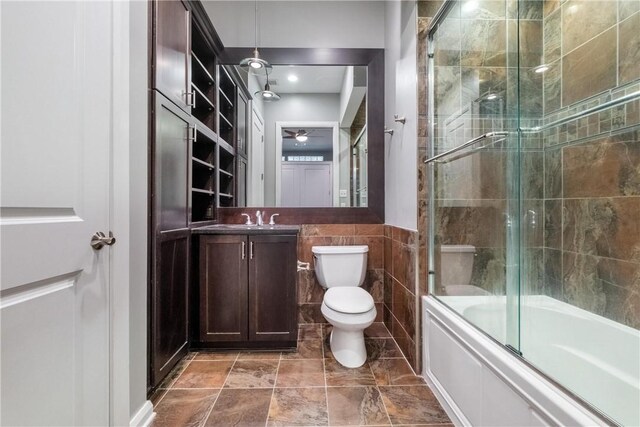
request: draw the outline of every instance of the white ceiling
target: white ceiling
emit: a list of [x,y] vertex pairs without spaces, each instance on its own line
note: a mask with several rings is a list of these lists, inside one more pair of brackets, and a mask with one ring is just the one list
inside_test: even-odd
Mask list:
[[[278,85],[271,84],[271,89],[277,93],[340,93],[346,68],[345,66],[273,66],[273,70],[269,74],[269,81],[276,80]],[[287,79],[290,74],[298,77],[298,82],[291,82]],[[261,84],[265,85],[265,76],[261,74],[258,78]]]
[[[304,128],[309,133],[309,137],[305,145],[296,146],[295,143],[298,142],[294,139],[283,139],[283,145],[282,150],[289,152],[298,152],[302,153],[306,152],[325,151],[331,152],[333,149],[332,128]],[[283,136],[287,135],[285,131],[286,130],[297,132],[298,128],[283,128]]]

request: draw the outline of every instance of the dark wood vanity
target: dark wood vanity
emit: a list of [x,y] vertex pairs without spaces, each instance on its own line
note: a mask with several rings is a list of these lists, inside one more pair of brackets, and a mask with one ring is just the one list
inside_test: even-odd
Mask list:
[[297,338],[296,271],[298,227],[214,226],[193,229],[194,238],[198,238],[199,316],[198,342],[192,345],[196,347],[243,347],[247,348],[271,346],[286,347],[295,347]]

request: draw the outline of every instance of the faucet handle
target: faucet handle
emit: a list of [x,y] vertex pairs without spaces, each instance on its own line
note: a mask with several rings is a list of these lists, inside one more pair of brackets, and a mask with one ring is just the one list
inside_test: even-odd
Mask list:
[[275,225],[275,219],[274,219],[275,217],[281,215],[278,213],[274,213],[276,214],[272,214],[270,218],[269,225]]
[[245,223],[245,225],[253,225],[250,215],[245,213],[241,213],[241,216],[245,216],[247,219]]

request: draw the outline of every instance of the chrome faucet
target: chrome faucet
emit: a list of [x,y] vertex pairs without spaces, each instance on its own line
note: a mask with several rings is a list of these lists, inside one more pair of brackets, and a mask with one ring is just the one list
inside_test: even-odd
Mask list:
[[269,225],[275,225],[275,217],[280,215],[277,213],[273,213],[275,214],[272,214],[270,218]]
[[262,226],[264,225],[263,218],[264,212],[261,212],[259,209],[256,213],[256,225],[258,226]]
[[241,217],[242,216],[246,217],[246,220],[245,225],[253,225],[253,221],[252,223],[250,215],[245,213],[241,213]]

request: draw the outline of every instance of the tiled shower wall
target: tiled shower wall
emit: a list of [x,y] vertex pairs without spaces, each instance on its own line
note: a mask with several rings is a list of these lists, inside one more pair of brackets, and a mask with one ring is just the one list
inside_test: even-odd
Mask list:
[[[526,137],[523,144],[522,168],[524,208],[522,215],[525,250],[525,293],[546,294],[636,328],[640,327],[640,166],[640,101],[635,100]],[[640,89],[640,0],[535,0],[519,2],[521,51],[519,77],[495,64],[468,63],[483,81],[507,79],[507,95],[513,97],[515,78],[520,78],[522,127],[548,123]],[[484,215],[478,207],[454,207],[439,216],[438,223],[451,244],[471,244],[480,248],[474,269],[473,284],[496,293],[503,293],[502,289],[491,288],[491,282],[504,282],[504,278],[495,275],[503,269],[493,261],[500,260],[499,246],[489,240],[504,232],[505,224],[497,215],[505,209],[496,205],[493,211],[483,204]],[[427,110],[426,29],[442,1],[418,1],[418,109],[419,113],[418,150],[418,296],[426,294],[427,260],[427,200],[425,160],[427,156]],[[514,1],[477,1],[482,15],[480,21],[506,19],[505,30],[498,35],[503,37],[515,28]],[[488,149],[483,161],[499,169],[505,164],[489,158],[492,153]],[[534,73],[533,68],[543,62],[551,66],[545,74]],[[507,177],[496,174],[489,189]],[[480,187],[483,201],[490,195]],[[506,42],[508,55],[516,50]],[[504,25],[493,21],[494,30]],[[501,6],[507,10],[501,19]]]
[[[640,328],[640,99],[585,116],[560,126],[553,126],[543,132],[543,184],[544,214],[542,250],[532,250],[529,257],[529,294],[542,293],[635,328]],[[546,1],[544,6],[544,61],[551,66],[544,76],[544,124],[640,90],[640,0],[568,0],[564,1]]]

